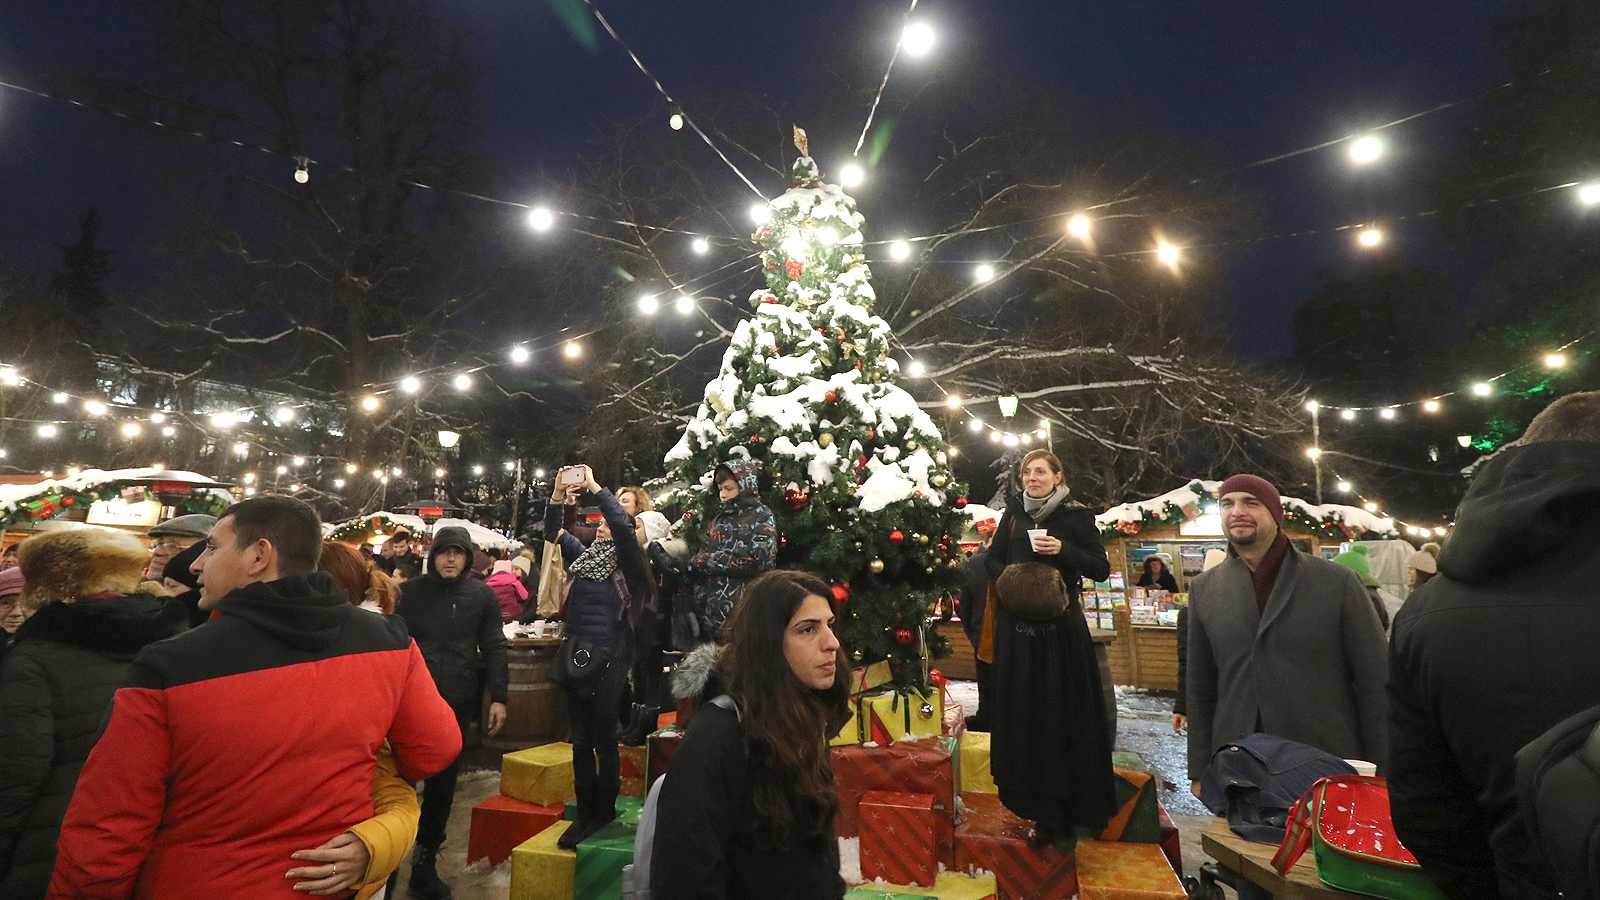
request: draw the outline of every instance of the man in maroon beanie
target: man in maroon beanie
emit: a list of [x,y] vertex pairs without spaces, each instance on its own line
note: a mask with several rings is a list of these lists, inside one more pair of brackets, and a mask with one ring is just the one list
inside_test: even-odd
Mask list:
[[1386,765],[1386,640],[1382,625],[1358,578],[1347,568],[1295,549],[1281,529],[1284,513],[1278,489],[1261,477],[1241,473],[1225,480],[1218,490],[1220,515],[1229,546],[1229,559],[1191,581],[1187,649],[1188,766],[1191,780],[1197,782],[1217,748],[1259,731],[1317,747],[1336,756]]

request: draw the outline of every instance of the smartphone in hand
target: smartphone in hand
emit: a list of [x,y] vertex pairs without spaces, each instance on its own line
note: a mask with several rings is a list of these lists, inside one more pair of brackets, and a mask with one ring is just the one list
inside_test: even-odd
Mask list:
[[583,484],[586,480],[585,472],[581,466],[575,466],[563,469],[558,475],[557,484],[561,486],[576,485]]

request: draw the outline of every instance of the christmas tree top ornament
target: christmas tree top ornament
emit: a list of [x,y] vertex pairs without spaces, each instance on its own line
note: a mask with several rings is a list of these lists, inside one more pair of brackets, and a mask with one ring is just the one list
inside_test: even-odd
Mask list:
[[954,505],[964,490],[937,449],[947,443],[935,423],[897,382],[890,325],[870,310],[876,300],[863,247],[863,218],[849,194],[821,178],[803,130],[795,128],[794,186],[768,204],[769,216],[752,237],[761,248],[766,284],[751,293],[752,317],[737,324],[717,375],[706,387],[700,408],[666,458],[670,476],[705,492],[679,531],[694,546],[718,506],[711,475],[717,465],[735,456],[760,460],[766,474],[759,490],[785,540],[777,564],[813,572],[832,585],[850,585],[848,611],[840,614],[837,630],[853,659],[858,652],[869,663],[888,659],[897,689],[925,688],[923,644],[936,655],[947,648],[935,633],[912,646],[897,641],[897,630],[926,618],[937,602],[960,586],[959,549],[937,548],[904,536],[958,533],[966,524]]

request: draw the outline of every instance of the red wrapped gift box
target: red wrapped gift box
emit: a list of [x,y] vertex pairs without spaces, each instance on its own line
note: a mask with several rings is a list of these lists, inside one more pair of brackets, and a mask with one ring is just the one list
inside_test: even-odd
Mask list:
[[891,884],[933,887],[937,874],[937,851],[935,840],[934,798],[930,795],[876,791],[868,791],[859,803],[861,873],[868,882],[879,879]]
[[673,754],[679,745],[685,733],[674,729],[664,729],[651,734],[647,740],[646,773],[642,796],[647,794],[650,786],[668,771]]
[[503,795],[496,795],[472,808],[467,859],[468,863],[487,858],[492,866],[497,866],[511,857],[513,849],[562,819],[564,808],[560,806],[542,807]]
[[647,772],[647,747],[643,746],[636,747],[619,744],[619,751],[621,759],[621,782],[620,795],[631,797],[644,797]]
[[1050,846],[1036,850],[1026,844],[1032,825],[1006,809],[995,794],[966,792],[960,794],[965,813],[962,823],[956,830],[956,869],[970,873],[982,869],[996,874],[1001,900],[1069,900],[1078,889],[1075,861],[1073,855],[1063,855]]
[[858,805],[868,791],[918,793],[932,796],[938,857],[947,867],[954,867],[955,790],[951,740],[940,738],[929,738],[880,746],[856,745],[833,747],[831,753],[832,767],[840,801],[840,811],[835,823],[837,834],[852,838],[859,834]]

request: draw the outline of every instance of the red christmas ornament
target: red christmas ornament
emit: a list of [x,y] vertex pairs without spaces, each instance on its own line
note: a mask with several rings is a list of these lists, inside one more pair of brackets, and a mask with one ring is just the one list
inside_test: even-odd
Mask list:
[[966,507],[968,502],[966,497],[962,496],[958,496],[952,503],[953,507],[958,510],[962,510]]
[[871,429],[867,430],[866,437],[869,441],[875,439],[875,430]]
[[779,544],[780,548],[786,548],[788,542],[786,537],[780,536],[779,540]]
[[692,513],[687,512],[682,515],[682,521],[688,522],[692,517]]
[[856,362],[854,365],[854,369],[859,370],[860,370],[862,366],[860,362]]
[[804,269],[804,264],[797,261],[789,260],[785,266],[786,272],[789,278],[794,279],[798,279],[801,275]]
[[888,539],[891,545],[898,546],[902,545],[904,541],[904,536],[902,532],[897,529],[890,532]]
[[769,346],[769,351],[772,356],[777,356],[779,352],[778,345],[774,344]]
[[837,332],[837,336],[840,341],[846,340],[846,332],[842,329]]
[[792,511],[798,511],[806,507],[810,500],[808,492],[802,489],[796,488],[790,488],[785,491],[785,503]]
[[778,267],[776,263],[767,263],[765,267],[768,270],[774,270]]
[[759,302],[762,304],[775,304],[779,301],[774,296],[769,296],[764,298]]
[[750,443],[759,443],[761,440],[761,435],[750,435]]
[[910,628],[902,627],[895,632],[895,639],[897,643],[903,646],[908,646],[913,643],[914,635]]
[[71,508],[75,503],[75,497],[67,496],[62,499],[61,506]]
[[849,596],[849,589],[848,584],[836,583],[831,586],[832,594],[836,602],[842,605],[848,602]]
[[837,391],[830,389],[825,393],[825,400],[830,403],[837,401]]
[[771,236],[770,230],[766,228],[762,228],[759,235],[763,238],[767,238]]

